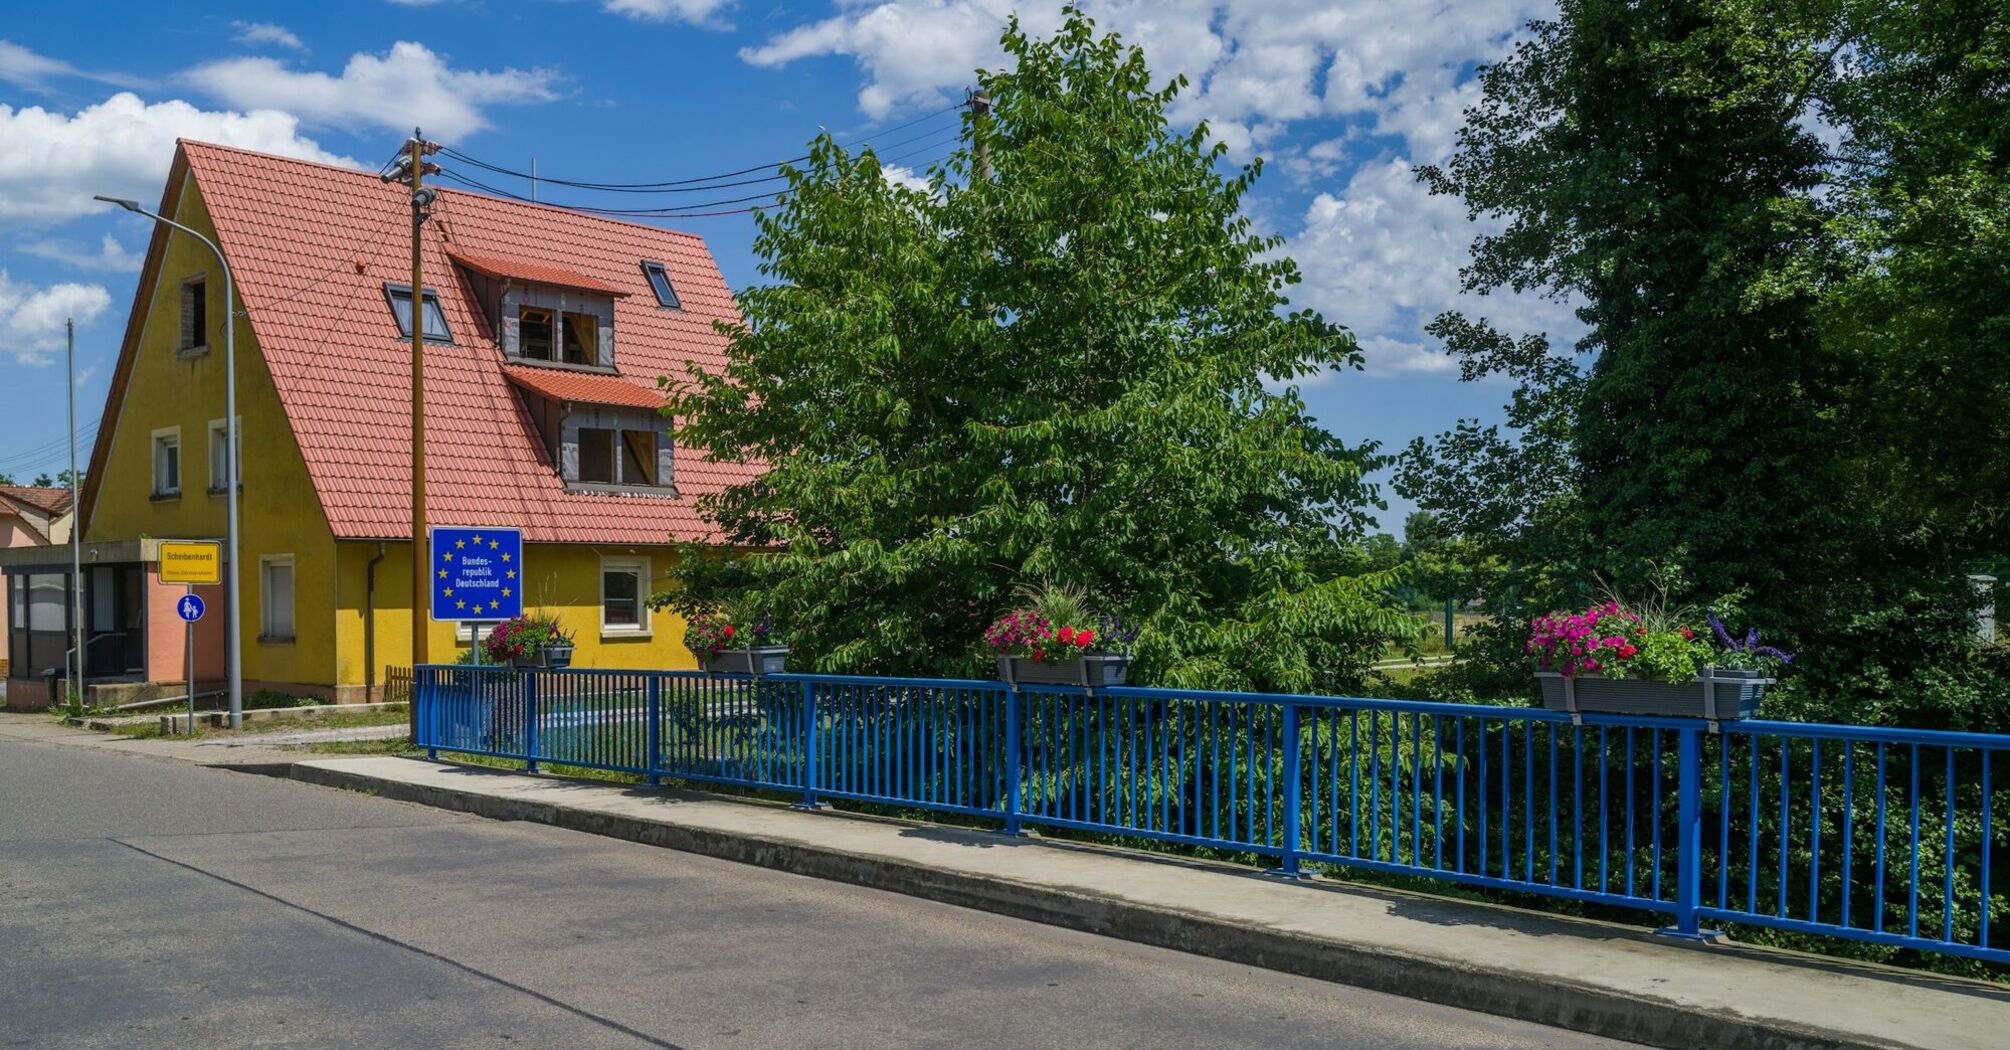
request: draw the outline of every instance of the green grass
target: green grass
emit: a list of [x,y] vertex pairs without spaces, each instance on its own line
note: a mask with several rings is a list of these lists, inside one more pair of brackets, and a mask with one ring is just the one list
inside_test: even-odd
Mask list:
[[304,750],[320,754],[352,756],[369,756],[380,755],[409,756],[424,755],[423,749],[412,747],[407,739],[400,737],[379,740],[332,741],[308,745]]

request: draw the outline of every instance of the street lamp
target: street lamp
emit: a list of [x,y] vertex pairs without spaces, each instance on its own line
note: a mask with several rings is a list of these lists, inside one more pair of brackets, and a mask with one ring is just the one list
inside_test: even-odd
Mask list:
[[[223,271],[226,303],[225,321],[226,423],[225,441],[227,517],[226,584],[226,649],[228,669],[228,694],[231,728],[242,728],[242,677],[240,628],[239,515],[239,480],[241,473],[237,414],[235,410],[234,312],[234,282],[229,264],[219,246],[193,229],[144,208],[132,200],[96,195],[94,199],[110,203],[185,233],[206,245],[216,257]],[[193,688],[195,670],[192,665],[187,671]]]

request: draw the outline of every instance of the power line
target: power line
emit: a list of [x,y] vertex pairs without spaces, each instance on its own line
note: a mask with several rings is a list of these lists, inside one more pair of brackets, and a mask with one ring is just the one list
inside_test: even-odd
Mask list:
[[[453,169],[443,169],[442,176],[474,189],[521,202],[536,204],[601,216],[668,219],[708,217],[746,213],[776,206],[780,202],[722,211],[708,211],[704,210],[771,198],[785,197],[790,191],[786,189],[706,202],[657,208],[606,208],[583,204],[571,204],[531,199],[480,181]],[[960,132],[905,153],[883,159],[883,163],[892,163],[930,152],[960,140]]]
[[[0,458],[0,467],[9,467],[19,469],[24,465],[35,465],[40,461],[56,455],[67,455],[69,437],[62,437],[35,447]],[[94,423],[77,431],[77,440],[81,443],[86,443],[94,437],[99,427],[99,423]]]
[[[493,173],[542,183],[596,191],[613,192],[674,193],[695,192],[770,181],[784,177],[777,174],[742,182],[721,181],[777,168],[809,159],[810,155],[805,154],[779,161],[709,176],[653,182],[618,183],[563,179],[531,174],[485,161],[444,145],[439,152],[463,162]],[[860,136],[841,145],[850,146],[874,138],[893,134],[932,120],[962,108],[959,104],[928,113],[901,124],[875,132],[870,136]],[[892,149],[935,133],[931,131],[886,147]]]

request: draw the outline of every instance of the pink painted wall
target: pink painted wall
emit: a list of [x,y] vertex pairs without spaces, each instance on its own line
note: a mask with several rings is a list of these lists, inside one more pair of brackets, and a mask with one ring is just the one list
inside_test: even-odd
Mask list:
[[[0,512],[0,548],[46,545],[46,541],[15,514]],[[11,598],[4,588],[0,588],[0,662],[7,658],[6,640],[11,612]],[[0,575],[0,580],[5,580],[4,575]]]
[[[147,678],[152,681],[187,681],[184,625],[176,610],[176,604],[189,588],[182,584],[164,584],[158,581],[158,566],[151,566],[146,575]],[[224,675],[224,627],[225,607],[224,588],[220,586],[197,586],[194,591],[206,605],[204,618],[196,625],[196,681],[220,680]]]

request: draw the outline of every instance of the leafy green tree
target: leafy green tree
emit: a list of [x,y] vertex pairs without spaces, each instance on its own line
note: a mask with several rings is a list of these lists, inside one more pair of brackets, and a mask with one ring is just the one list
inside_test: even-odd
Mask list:
[[0,471],[0,485],[6,485],[10,486],[18,484],[17,483],[11,473]]
[[[1373,448],[1345,445],[1310,420],[1296,392],[1271,383],[1360,362],[1352,335],[1311,312],[1285,310],[1298,272],[1274,238],[1253,233],[1241,205],[1261,166],[1226,173],[1204,127],[1178,132],[1164,114],[1185,81],[1156,88],[1143,56],[1072,8],[1056,37],[1033,40],[1014,23],[1002,38],[1011,68],[978,76],[993,109],[965,116],[966,147],[932,171],[926,191],[891,185],[875,156],[815,140],[781,207],[759,217],[756,245],[769,284],[746,291],[723,374],[665,378],[681,442],[719,459],[765,461],[765,474],[702,500],[726,545],[770,549],[733,570],[699,569],[677,602],[737,601],[770,609],[812,668],[861,672],[973,672],[983,626],[1013,604],[1015,588],[1042,580],[1082,587],[1099,607],[1143,626],[1135,657],[1140,678],[1172,685],[1280,689],[1336,688],[1359,680],[1386,635],[1413,629],[1386,597],[1393,575],[1333,576],[1321,566],[1367,523]],[[707,584],[737,574],[737,588]]]
[[41,487],[43,488],[54,487],[56,483],[45,471],[37,475],[32,483],[34,487]]
[[[1507,60],[1482,72],[1482,99],[1471,109],[1450,163],[1421,172],[1435,192],[1462,196],[1475,216],[1504,220],[1504,230],[1478,238],[1464,280],[1470,290],[1538,289],[1579,300],[1588,370],[1547,362],[1548,348],[1511,341],[1480,320],[1448,315],[1433,327],[1476,372],[1520,371],[1555,388],[1529,395],[1566,417],[1568,452],[1540,481],[1573,491],[1584,542],[1621,586],[1642,580],[1658,562],[1679,559],[1702,593],[1749,589],[1755,612],[1778,622],[1821,603],[1813,582],[1830,572],[1844,517],[1836,506],[1831,401],[1836,369],[1814,326],[1814,291],[1802,270],[1823,229],[1810,193],[1822,180],[1823,146],[1799,121],[1828,60],[1817,35],[1795,24],[1793,5],[1755,0],[1566,0],[1556,21],[1541,22]],[[1416,451],[1412,481],[1428,490],[1433,465],[1457,465],[1478,475],[1518,458],[1477,433],[1459,433]],[[1495,520],[1517,520],[1496,505]]]

